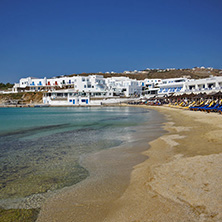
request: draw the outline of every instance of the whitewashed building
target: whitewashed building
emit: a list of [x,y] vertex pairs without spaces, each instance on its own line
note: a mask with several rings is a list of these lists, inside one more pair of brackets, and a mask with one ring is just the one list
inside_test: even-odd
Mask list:
[[185,83],[191,80],[187,79],[188,78],[171,78],[169,79],[163,79],[161,83],[160,85],[159,83],[159,89],[158,94],[163,95],[168,95],[170,94],[183,92],[185,89]]
[[142,87],[139,81],[134,79],[130,79],[129,77],[113,77],[109,78],[106,78],[105,80],[107,87],[108,90],[112,90],[114,95],[119,96],[124,96],[128,97],[133,96],[140,96],[142,93]]
[[201,79],[196,79],[178,78],[162,79],[160,83],[159,82],[158,87],[154,86],[152,89],[152,85],[144,94],[150,96],[156,95],[161,96],[168,96],[172,94],[176,94],[177,95],[185,93],[195,93],[197,94],[203,92],[209,93],[213,92],[217,92],[222,90],[222,77],[220,77],[210,76],[209,78]]
[[210,76],[209,78],[201,79],[176,78],[164,79],[147,79],[141,80],[131,79],[128,77],[115,77],[105,78],[101,75],[91,75],[87,76],[66,76],[51,78],[32,78],[34,77],[21,78],[18,83],[14,85],[13,90],[15,92],[24,92],[43,91],[44,93],[43,100],[44,104],[55,105],[98,105],[110,101],[121,101],[127,98],[135,98],[143,95],[147,97],[154,96],[167,96],[173,94],[193,93],[206,92],[208,93],[222,90],[222,77],[216,77]]
[[47,79],[45,78],[40,78],[28,77],[26,78],[21,78],[19,81],[19,83],[16,83],[13,88],[13,91],[17,92],[22,91],[27,91],[25,90],[32,91],[39,91],[43,89],[46,85],[47,83]]
[[184,92],[189,93],[193,92],[194,93],[204,92],[221,91],[222,89],[222,77],[209,76],[211,77],[204,79],[191,80],[186,82],[185,81],[184,88]]
[[108,92],[103,92],[107,94],[105,94],[96,92],[79,92],[75,91],[72,89],[64,89],[60,90],[50,91],[44,93],[43,98],[43,102],[45,105],[64,106],[96,106],[104,104],[108,104],[131,101],[130,100],[130,98],[122,98],[118,96],[112,97],[111,98],[108,94],[107,96]]
[[162,79],[143,79],[145,80],[141,80],[140,83],[142,86],[142,95],[145,96],[153,95],[157,95],[159,90],[159,85],[162,84]]

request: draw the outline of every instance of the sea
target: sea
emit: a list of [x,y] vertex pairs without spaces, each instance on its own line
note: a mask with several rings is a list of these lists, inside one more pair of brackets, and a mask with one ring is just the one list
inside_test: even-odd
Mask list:
[[[14,208],[33,208],[41,206],[44,194],[51,195],[62,188],[72,186],[86,179],[90,174],[90,170],[81,165],[81,161],[86,157],[95,153],[109,149],[130,145],[137,140],[142,140],[146,142],[148,148],[148,142],[152,140],[157,133],[161,131],[162,121],[162,116],[155,111],[142,108],[132,107],[46,107],[34,108],[0,108],[0,207],[7,209]],[[24,205],[26,199],[29,199],[28,204]],[[30,198],[35,196],[39,198]]]

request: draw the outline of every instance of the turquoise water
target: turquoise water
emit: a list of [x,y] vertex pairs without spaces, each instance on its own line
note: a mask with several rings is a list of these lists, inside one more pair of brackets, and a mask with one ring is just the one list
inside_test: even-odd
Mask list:
[[99,108],[79,107],[69,107],[51,108],[0,108],[0,199],[15,198],[29,196],[33,194],[51,191],[75,184],[84,179],[89,175],[88,171],[80,165],[80,160],[84,155],[117,146],[127,141],[136,130],[136,127],[152,119],[150,113],[146,109],[125,107],[103,107]]

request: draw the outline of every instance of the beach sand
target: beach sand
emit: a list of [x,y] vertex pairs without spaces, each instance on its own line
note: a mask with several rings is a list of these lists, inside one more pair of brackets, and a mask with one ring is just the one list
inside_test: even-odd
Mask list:
[[[84,195],[83,188],[80,183],[74,190],[68,190],[46,202],[39,215],[38,222],[47,221],[85,221],[89,222],[93,221],[118,222],[142,222],[151,221],[155,222],[192,221],[222,221],[222,115],[212,113],[192,112],[188,110],[184,110],[166,107],[152,107],[165,115],[167,119],[164,127],[167,133],[150,143],[150,148],[143,153],[147,158],[141,159],[141,163],[134,166],[132,172],[127,168],[130,172],[130,181],[125,180],[121,187],[119,181],[115,181],[115,174],[121,174],[121,171],[114,171],[117,169],[110,169],[111,174],[106,177],[106,185],[110,184],[108,196],[106,191],[103,193],[102,185],[105,181],[96,181],[87,192],[92,196],[96,195],[91,201],[87,201],[87,195]],[[115,191],[122,188],[121,192]]]

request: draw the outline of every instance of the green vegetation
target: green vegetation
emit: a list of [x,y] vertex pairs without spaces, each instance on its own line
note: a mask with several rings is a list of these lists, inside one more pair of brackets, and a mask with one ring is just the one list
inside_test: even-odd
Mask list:
[[8,90],[8,88],[12,88],[14,84],[9,83],[3,84],[5,83],[0,83],[0,90]]
[[9,209],[7,210],[0,208],[0,221],[3,222],[33,222],[37,220],[38,214],[40,210],[41,209]]

